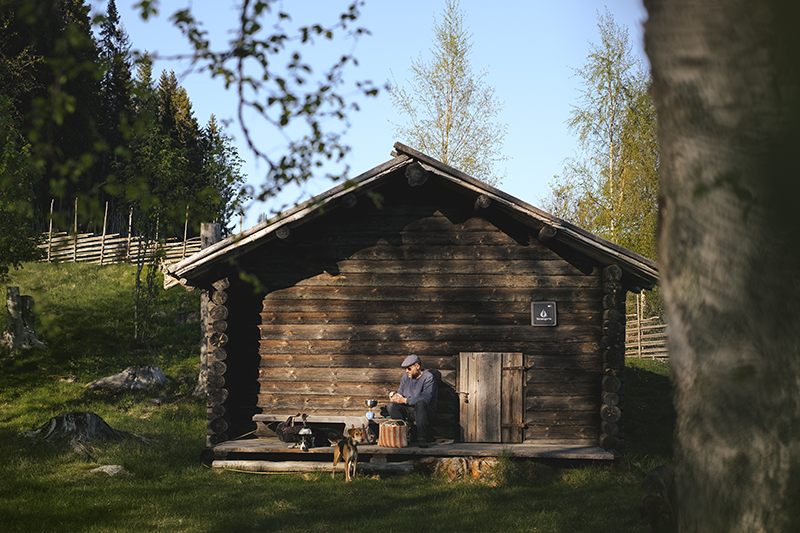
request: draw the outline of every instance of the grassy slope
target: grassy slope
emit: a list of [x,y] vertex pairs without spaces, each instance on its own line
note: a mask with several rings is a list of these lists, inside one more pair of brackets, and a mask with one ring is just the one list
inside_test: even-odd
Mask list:
[[[99,267],[88,265],[29,265],[10,282],[36,298],[37,332],[49,348],[0,361],[0,515],[5,531],[260,531],[481,531],[648,531],[637,515],[641,474],[600,467],[562,469],[538,464],[505,462],[492,483],[447,482],[416,475],[402,477],[362,478],[348,485],[325,474],[301,475],[259,475],[212,471],[201,466],[198,457],[204,445],[205,405],[185,395],[192,387],[176,378],[193,378],[197,370],[198,324],[174,325],[174,315],[197,309],[198,295],[175,288],[162,296],[155,310],[166,315],[155,319],[148,350],[137,350],[131,345],[133,268],[128,266]],[[645,469],[664,461],[671,456],[671,425],[674,417],[669,404],[668,365],[636,360],[627,373],[626,420],[628,448],[634,461]],[[157,441],[150,446],[134,442],[94,444],[84,453],[46,447],[30,448],[16,433],[39,426],[54,415],[72,410],[92,410],[118,429],[139,433]],[[158,364],[172,380],[166,391],[115,394],[86,390],[85,382],[120,371],[129,365]],[[113,477],[89,473],[93,467],[119,463],[131,474]],[[64,376],[77,376],[78,384],[59,381]],[[167,402],[152,402],[156,396],[167,396]]]

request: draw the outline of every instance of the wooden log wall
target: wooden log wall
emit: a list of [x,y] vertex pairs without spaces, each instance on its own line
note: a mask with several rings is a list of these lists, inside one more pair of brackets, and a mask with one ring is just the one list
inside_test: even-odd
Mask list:
[[[361,199],[348,203],[352,217],[343,215],[323,224],[308,224],[291,231],[280,247],[261,257],[262,280],[270,286],[264,301],[260,331],[260,362],[258,407],[270,414],[339,414],[363,415],[365,399],[377,398],[383,404],[388,391],[396,389],[402,374],[400,363],[407,354],[419,353],[425,367],[441,371],[444,388],[433,432],[452,436],[457,428],[458,401],[455,372],[459,352],[521,352],[525,354],[525,440],[576,440],[597,442],[599,435],[597,384],[603,371],[599,353],[602,289],[599,269],[588,276],[535,238],[536,232],[508,221],[491,219],[478,199],[471,199],[466,209],[383,204],[378,211],[369,200]],[[532,327],[531,301],[556,300],[558,307],[558,327]],[[416,189],[431,187],[430,181]]]
[[618,265],[609,265],[603,271],[603,335],[601,339],[601,346],[603,350],[603,373],[601,383],[601,406],[600,410],[601,428],[599,443],[605,449],[622,451],[624,440],[624,434],[622,420],[622,392],[625,349],[625,292],[621,284],[622,270]]
[[228,440],[228,434],[229,422],[226,416],[225,400],[229,397],[225,379],[228,337],[226,333],[227,327],[228,309],[226,305],[228,298],[226,290],[230,285],[228,279],[224,278],[212,284],[213,289],[208,298],[208,312],[206,317],[207,349],[207,445],[212,446]]

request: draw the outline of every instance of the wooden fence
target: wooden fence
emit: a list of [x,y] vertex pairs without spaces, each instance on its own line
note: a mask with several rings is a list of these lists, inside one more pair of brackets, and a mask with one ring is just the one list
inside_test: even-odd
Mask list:
[[629,315],[626,324],[626,357],[646,357],[663,360],[668,358],[667,339],[667,327],[663,320],[658,317],[654,317],[646,319],[640,319],[635,315]]
[[[108,264],[135,262],[140,252],[145,253],[152,257],[154,250],[152,241],[148,241],[140,237],[122,237],[118,234],[108,234],[100,235],[88,234],[70,235],[64,232],[45,234],[47,241],[38,246],[44,253],[43,262],[86,262],[103,265]],[[201,249],[200,237],[186,239],[182,241],[176,238],[161,240],[158,244],[158,252],[164,252],[165,261],[172,262],[181,260],[197,252]]]

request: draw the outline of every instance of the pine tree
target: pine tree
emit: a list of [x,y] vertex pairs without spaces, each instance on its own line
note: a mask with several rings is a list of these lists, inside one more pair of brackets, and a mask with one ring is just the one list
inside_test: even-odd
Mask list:
[[203,162],[203,156],[201,152],[200,141],[201,132],[197,120],[194,116],[191,101],[185,89],[179,84],[173,71],[164,71],[161,75],[157,89],[158,99],[158,119],[164,133],[168,134],[172,140],[175,149],[183,151],[183,155],[186,159],[187,170],[196,175],[202,172]]
[[25,29],[19,22],[10,6],[1,6],[0,11],[0,93],[10,98],[12,105],[18,104],[20,96],[28,95],[41,85],[36,80],[34,75],[39,65],[43,61],[43,57],[36,54],[32,43],[26,40],[23,34]]
[[131,158],[123,165],[118,165],[122,187],[117,186],[115,190],[128,192],[127,204],[144,218],[138,222],[141,231],[145,231],[143,224],[153,228],[153,212],[159,211],[159,234],[175,236],[183,234],[185,213],[188,207],[191,233],[196,234],[202,222],[216,220],[228,225],[244,178],[240,173],[241,161],[229,138],[223,134],[214,117],[206,129],[200,130],[195,119],[190,98],[184,88],[180,86],[173,71],[161,72],[157,86],[153,87],[151,61],[146,53],[138,65],[133,105],[137,118],[135,132],[130,144]]
[[22,263],[39,259],[41,254],[37,246],[42,234],[36,230],[34,213],[32,209],[33,193],[33,186],[40,178],[40,172],[32,162],[30,156],[30,145],[24,139],[15,123],[12,98],[0,94],[0,281],[6,280],[10,268],[20,268]]
[[232,139],[224,133],[213,114],[202,132],[202,151],[205,156],[204,169],[204,182],[208,183],[207,201],[204,206],[207,211],[215,215],[207,220],[220,223],[224,234],[229,234],[233,231],[232,220],[235,214],[243,214],[244,202],[249,198],[241,191],[246,179],[241,173],[242,160],[232,143]]
[[102,160],[101,172],[107,172],[111,166],[111,161],[116,160],[115,150],[126,145],[129,136],[124,133],[129,130],[132,119],[132,67],[130,55],[130,40],[122,25],[114,0],[109,0],[106,17],[100,24],[100,59],[102,63],[103,75],[100,85],[101,106],[99,131],[106,147]]
[[[31,141],[31,155],[43,168],[43,178],[35,187],[35,212],[47,213],[52,199],[58,200],[67,199],[66,205],[73,206],[72,198],[79,196],[86,199],[95,192],[96,180],[93,170],[96,154],[94,142],[97,137],[97,121],[99,106],[99,84],[96,75],[98,51],[91,29],[88,6],[81,0],[65,0],[58,2],[46,0],[33,0],[29,2],[10,3],[3,6],[4,16],[9,17],[9,49],[13,55],[26,51],[32,57],[42,59],[28,66],[34,83],[24,91],[16,91],[15,108],[25,129],[23,133]],[[92,205],[97,208],[96,196]]]

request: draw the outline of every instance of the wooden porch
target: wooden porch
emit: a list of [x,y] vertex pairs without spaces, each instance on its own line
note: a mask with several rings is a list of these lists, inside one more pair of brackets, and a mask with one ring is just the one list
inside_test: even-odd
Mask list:
[[[498,457],[503,454],[515,459],[566,462],[612,462],[619,456],[600,447],[572,441],[507,444],[455,442],[451,440],[437,439],[424,449],[416,445],[400,448],[381,447],[373,444],[359,444],[359,469],[381,471],[412,471],[416,462],[428,458],[443,458],[462,457],[481,458]],[[306,471],[332,468],[333,446],[312,448],[305,452],[297,445],[286,444],[273,437],[236,440],[220,443],[212,448],[214,457],[212,467],[254,471]]]

